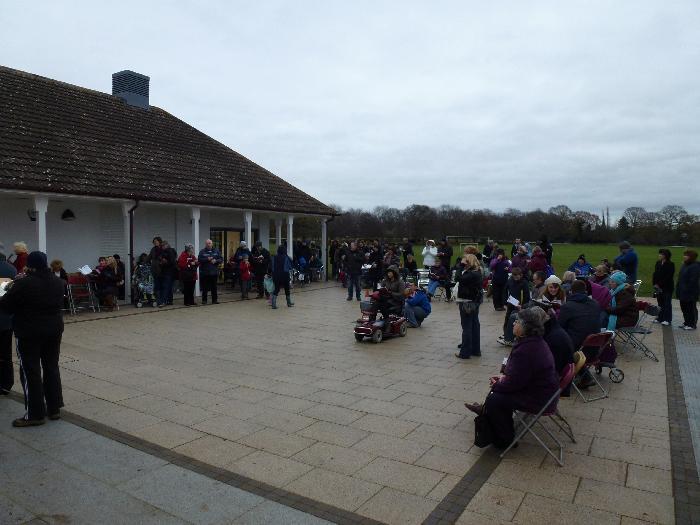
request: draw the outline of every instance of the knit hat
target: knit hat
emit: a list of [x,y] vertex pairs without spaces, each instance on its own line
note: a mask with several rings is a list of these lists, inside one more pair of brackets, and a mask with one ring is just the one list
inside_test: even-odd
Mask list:
[[617,271],[610,275],[610,279],[619,285],[626,283],[627,279],[627,275],[623,272],[621,271]]
[[241,241],[240,243],[240,247],[247,247],[247,242],[245,241]]
[[37,270],[44,270],[48,269],[47,257],[45,253],[38,251],[34,251],[29,254],[27,260],[26,267]]
[[544,282],[544,283],[547,287],[550,284],[556,284],[560,285],[562,284],[562,280],[558,277],[555,275],[551,275],[551,276],[547,278]]

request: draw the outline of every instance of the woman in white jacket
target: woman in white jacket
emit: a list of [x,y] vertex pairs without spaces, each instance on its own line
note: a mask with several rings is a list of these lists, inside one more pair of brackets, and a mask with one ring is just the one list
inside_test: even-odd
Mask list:
[[438,252],[434,240],[428,240],[425,246],[422,251],[424,267],[428,269],[436,265],[436,257]]

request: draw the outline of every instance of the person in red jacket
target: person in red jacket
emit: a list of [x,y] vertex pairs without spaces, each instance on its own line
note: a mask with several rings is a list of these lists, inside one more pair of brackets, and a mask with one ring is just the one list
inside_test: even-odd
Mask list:
[[16,242],[13,246],[15,257],[11,264],[14,266],[18,273],[23,273],[27,263],[28,253],[28,249],[27,245],[23,242]]
[[194,251],[194,245],[187,243],[184,250],[178,257],[177,264],[179,271],[179,278],[183,286],[184,306],[195,306],[194,292],[197,279],[198,258]]
[[240,263],[239,264],[239,272],[241,284],[241,298],[246,300],[249,299],[248,294],[250,287],[252,277],[251,270],[251,266],[248,255],[244,254]]
[[532,273],[539,271],[546,272],[548,264],[547,260],[546,255],[542,249],[538,246],[536,246],[533,251],[532,256],[530,260],[527,264],[527,269]]

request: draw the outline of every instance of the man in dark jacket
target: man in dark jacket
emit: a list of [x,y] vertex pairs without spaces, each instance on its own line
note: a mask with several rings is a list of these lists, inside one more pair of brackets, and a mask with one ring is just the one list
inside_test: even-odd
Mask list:
[[[0,311],[0,395],[8,395],[14,383],[14,376],[12,360],[12,316]],[[6,256],[0,252],[0,279],[12,279],[16,276],[17,272],[14,266],[6,261]]]
[[362,266],[364,262],[364,256],[358,248],[356,242],[352,242],[349,249],[346,254],[345,265],[348,275],[348,293],[347,300],[352,301],[353,288],[354,286],[357,300],[361,300],[360,278],[362,271]]
[[577,280],[572,283],[571,294],[561,308],[559,316],[559,324],[570,336],[576,350],[578,350],[583,342],[589,335],[600,332],[601,328],[601,309],[597,302],[588,296],[585,282]]
[[257,241],[254,246],[253,251],[251,256],[252,268],[255,278],[256,286],[258,294],[256,298],[260,298],[269,296],[269,294],[264,288],[264,281],[265,275],[270,265],[270,252],[264,248],[261,241]]
[[158,297],[158,306],[173,305],[173,290],[175,281],[178,276],[177,260],[178,258],[177,252],[169,245],[168,241],[163,240],[161,245],[160,262],[161,287],[163,296],[162,300]]
[[672,318],[672,300],[674,289],[674,282],[675,266],[671,259],[671,251],[662,247],[659,251],[659,259],[656,263],[652,278],[652,284],[654,288],[654,293],[657,299],[660,310],[657,319],[653,321],[667,326],[671,324]]
[[562,327],[555,316],[550,316],[544,324],[545,330],[543,338],[548,345],[552,353],[554,359],[556,372],[561,376],[562,371],[567,364],[573,363],[574,345],[570,336]]
[[626,274],[628,283],[633,284],[637,280],[638,260],[638,256],[628,241],[624,241],[619,244],[620,255],[617,256],[614,261],[614,268],[620,270]]
[[49,271],[46,255],[41,252],[31,252],[27,260],[27,276],[14,282],[4,296],[0,297],[0,311],[13,315],[12,325],[17,341],[17,352],[20,362],[20,378],[23,385],[25,397],[25,415],[13,421],[13,426],[20,427],[40,425],[44,423],[47,412],[50,419],[60,419],[60,409],[63,405],[59,366],[58,365],[63,324],[62,312],[64,293],[64,282]]
[[210,238],[205,241],[205,247],[199,252],[198,257],[200,277],[200,281],[202,289],[202,304],[207,305],[207,293],[211,291],[212,304],[218,304],[217,287],[217,283],[219,270],[219,266],[223,261],[221,254],[217,249],[213,247],[213,242]]

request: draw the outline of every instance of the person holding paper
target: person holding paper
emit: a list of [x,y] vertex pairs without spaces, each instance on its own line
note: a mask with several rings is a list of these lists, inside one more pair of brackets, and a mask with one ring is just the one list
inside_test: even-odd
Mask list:
[[524,277],[523,272],[521,268],[516,267],[512,269],[511,275],[506,284],[506,292],[508,296],[506,303],[506,312],[503,327],[503,334],[497,341],[504,346],[512,346],[514,337],[513,334],[513,326],[518,312],[522,306],[530,301],[530,292],[528,283]]

